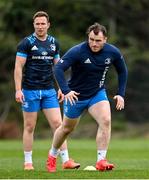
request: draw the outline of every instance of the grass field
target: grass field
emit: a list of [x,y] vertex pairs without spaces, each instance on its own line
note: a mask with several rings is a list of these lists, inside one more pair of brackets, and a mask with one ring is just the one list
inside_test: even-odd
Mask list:
[[0,178],[3,179],[149,179],[149,143],[148,139],[131,139],[111,140],[107,158],[117,166],[113,171],[104,172],[92,171],[83,171],[84,168],[89,165],[94,165],[96,160],[96,146],[94,140],[89,140],[83,139],[79,140],[75,140],[69,139],[69,152],[71,157],[77,161],[81,163],[81,168],[78,170],[61,170],[61,161],[59,157],[58,162],[57,172],[51,174],[46,171],[45,167],[45,163],[47,156],[48,150],[51,142],[47,140],[36,140],[34,144],[34,149],[33,154],[35,171],[25,172],[23,170],[23,159],[22,144],[21,140],[19,141],[0,141]]

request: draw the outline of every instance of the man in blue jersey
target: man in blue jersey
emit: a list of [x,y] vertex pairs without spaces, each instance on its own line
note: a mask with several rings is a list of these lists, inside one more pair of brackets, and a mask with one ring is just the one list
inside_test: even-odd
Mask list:
[[[58,98],[62,101],[65,96],[59,91],[57,99],[57,94],[54,88],[54,80],[52,68],[53,64],[56,64],[59,59],[59,47],[58,43],[55,38],[47,34],[47,32],[50,26],[49,17],[47,13],[42,11],[38,11],[33,17],[33,24],[35,32],[29,36],[23,39],[19,44],[17,48],[16,60],[14,74],[15,85],[16,93],[15,97],[17,102],[22,103],[23,116],[24,122],[23,140],[25,161],[24,164],[24,170],[34,170],[32,159],[32,151],[34,131],[36,125],[37,117],[37,111],[42,110],[48,121],[51,127],[53,132],[59,127],[62,121]],[[61,166],[65,169],[79,168],[80,164],[76,163],[69,158],[66,141],[61,146],[60,156],[61,154],[63,165]],[[47,161],[47,170],[50,171],[49,168]]]
[[[55,131],[50,155],[50,161],[49,163],[51,167],[56,167],[56,156],[61,145],[67,137],[73,130],[76,126],[84,110],[87,109],[90,115],[97,121],[98,127],[96,139],[97,147],[97,156],[96,169],[100,171],[108,170],[112,170],[114,168],[114,164],[109,163],[106,159],[106,155],[110,139],[111,133],[111,114],[110,105],[107,96],[105,86],[105,81],[107,73],[111,65],[115,65],[114,66],[118,75],[118,89],[114,99],[116,102],[116,109],[120,110],[124,109],[124,98],[127,79],[127,68],[123,57],[120,52],[118,48],[110,44],[106,43],[107,39],[107,33],[105,27],[97,23],[95,23],[89,27],[87,31],[88,41],[86,41],[73,47],[69,50],[66,53],[59,62],[55,65],[55,75],[60,87],[60,88],[65,96],[64,107],[64,118],[61,126]],[[71,66],[71,77],[67,84],[64,75],[64,71],[66,71]]]

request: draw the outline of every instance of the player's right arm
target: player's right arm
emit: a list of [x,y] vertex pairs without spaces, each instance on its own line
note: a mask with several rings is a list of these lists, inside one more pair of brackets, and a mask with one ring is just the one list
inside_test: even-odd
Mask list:
[[71,105],[75,104],[75,101],[78,101],[78,97],[77,96],[81,93],[77,93],[76,91],[71,91],[65,95],[65,100],[67,105],[68,100],[69,101]]
[[16,92],[15,94],[15,98],[17,102],[23,103],[24,99],[24,96],[22,90],[22,80],[23,72],[23,68],[26,62],[30,47],[30,43],[28,39],[29,38],[25,38],[18,44],[17,49],[16,58],[15,62],[14,75],[15,88]]
[[75,102],[78,98],[79,97],[77,97],[80,93],[73,91],[69,88],[68,84],[65,78],[64,72],[70,67],[72,67],[73,64],[79,59],[78,56],[78,49],[75,47],[72,48],[68,51],[67,52],[59,61],[55,66],[54,68],[54,72],[55,76],[60,88],[62,91],[62,92],[65,96],[65,100],[70,102],[70,104],[74,104]]
[[14,72],[14,76],[15,88],[16,92],[15,94],[15,98],[17,102],[23,103],[24,97],[22,90],[22,80],[23,68],[25,64],[26,60],[26,57],[23,57],[16,55],[15,67]]

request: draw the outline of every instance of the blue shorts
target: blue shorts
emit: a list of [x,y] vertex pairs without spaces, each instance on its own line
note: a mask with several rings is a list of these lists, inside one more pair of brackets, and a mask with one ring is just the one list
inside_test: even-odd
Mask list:
[[107,95],[105,89],[100,90],[95,96],[94,96],[86,100],[78,101],[76,101],[76,104],[71,105],[70,102],[67,102],[67,105],[65,101],[64,103],[64,115],[68,117],[69,118],[78,118],[82,113],[85,109],[87,109],[93,105],[101,101],[106,100],[108,101]]
[[36,112],[42,109],[55,108],[59,107],[59,103],[57,98],[57,94],[55,90],[56,89],[42,90],[23,90],[25,89],[22,90],[25,98],[24,103],[22,105],[22,110],[26,112]]

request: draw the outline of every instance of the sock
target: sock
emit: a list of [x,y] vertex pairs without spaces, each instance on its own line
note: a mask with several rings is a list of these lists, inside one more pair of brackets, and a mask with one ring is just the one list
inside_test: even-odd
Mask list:
[[64,163],[69,160],[68,150],[67,149],[65,150],[61,150],[60,153],[61,158],[63,163]]
[[59,149],[57,149],[53,147],[52,147],[49,152],[49,156],[50,155],[56,158],[57,158],[57,157],[59,153]]
[[97,161],[99,161],[105,159],[106,157],[107,150],[98,150],[97,153]]
[[26,163],[32,163],[32,151],[24,151],[25,164]]

